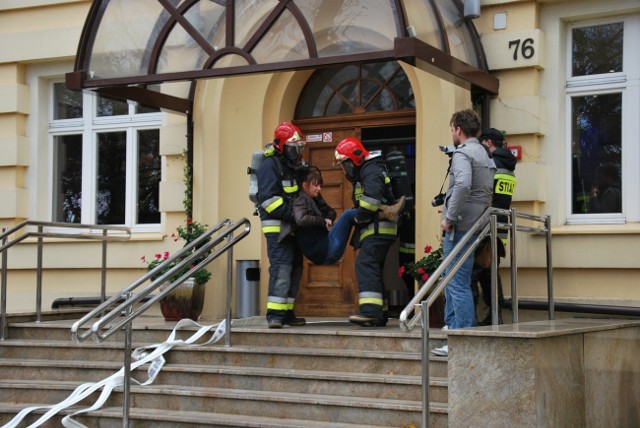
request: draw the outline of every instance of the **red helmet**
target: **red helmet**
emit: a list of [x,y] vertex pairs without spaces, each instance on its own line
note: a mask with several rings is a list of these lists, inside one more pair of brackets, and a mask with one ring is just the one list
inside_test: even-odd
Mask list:
[[279,153],[282,154],[284,153],[284,148],[287,143],[299,145],[301,142],[304,146],[304,138],[302,133],[298,127],[289,122],[283,122],[277,126],[274,132],[274,145]]
[[360,166],[363,164],[369,153],[358,139],[350,137],[342,140],[337,146],[335,150],[335,159],[334,164],[340,164],[347,160],[351,160],[356,166]]

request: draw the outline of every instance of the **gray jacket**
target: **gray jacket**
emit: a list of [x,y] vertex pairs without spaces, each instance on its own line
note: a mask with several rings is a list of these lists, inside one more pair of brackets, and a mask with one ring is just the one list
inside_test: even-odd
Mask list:
[[443,212],[443,216],[456,230],[463,231],[470,229],[480,216],[491,203],[494,175],[496,168],[494,161],[490,158],[485,147],[481,145],[476,138],[470,138],[458,147],[452,156],[449,178],[449,185],[446,196]]

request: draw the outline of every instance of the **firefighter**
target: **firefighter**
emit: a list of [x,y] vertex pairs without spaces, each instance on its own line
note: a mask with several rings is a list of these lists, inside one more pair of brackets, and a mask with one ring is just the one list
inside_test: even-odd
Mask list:
[[296,317],[294,310],[295,299],[299,289],[303,266],[302,254],[294,236],[290,234],[279,236],[284,223],[295,223],[291,202],[297,196],[299,189],[296,179],[297,170],[303,165],[301,154],[305,144],[303,136],[299,128],[288,122],[283,122],[276,127],[272,147],[266,151],[266,157],[257,171],[258,184],[257,196],[262,229],[266,239],[269,262],[269,281],[266,316],[269,328],[280,328],[284,325],[301,326],[306,324],[306,319]]
[[335,164],[339,164],[353,186],[352,199],[357,211],[355,218],[356,229],[352,242],[359,250],[355,263],[355,268],[359,294],[359,312],[349,317],[350,322],[366,327],[385,326],[388,320],[386,311],[385,292],[383,281],[383,269],[386,256],[397,235],[397,222],[379,220],[377,212],[382,204],[393,205],[395,201],[385,162],[380,152],[368,152],[357,138],[346,138],[337,145],[335,152]]

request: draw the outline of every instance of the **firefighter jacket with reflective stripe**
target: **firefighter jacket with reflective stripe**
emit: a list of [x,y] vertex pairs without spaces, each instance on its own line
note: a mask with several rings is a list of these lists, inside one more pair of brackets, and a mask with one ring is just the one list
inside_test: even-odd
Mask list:
[[[492,157],[496,165],[497,169],[494,175],[494,186],[493,191],[492,206],[496,208],[507,209],[511,207],[512,198],[516,188],[517,181],[514,172],[517,161],[511,151],[505,148],[498,148],[492,153]],[[508,233],[504,230],[499,230],[498,235],[505,245]],[[507,218],[503,216],[498,216],[498,222],[506,222]]]
[[259,211],[263,233],[280,233],[282,222],[294,223],[294,219],[292,207],[292,200],[297,196],[299,188],[295,178],[295,173],[288,165],[281,156],[276,154],[265,158],[257,172],[258,186],[259,186],[257,196],[259,207]]
[[358,225],[359,239],[361,241],[371,235],[378,235],[393,238],[397,235],[397,223],[386,221],[380,221],[378,218],[378,210],[382,204],[390,205],[395,203],[395,199],[393,193],[390,179],[388,175],[385,162],[381,157],[375,157],[365,161],[360,168],[357,181],[353,183],[352,199],[357,210],[354,222]]

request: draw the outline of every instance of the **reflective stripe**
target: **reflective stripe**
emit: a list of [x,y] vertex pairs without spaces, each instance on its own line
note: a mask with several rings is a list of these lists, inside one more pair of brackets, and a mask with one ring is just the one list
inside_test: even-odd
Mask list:
[[291,179],[292,180],[283,180],[282,179],[281,184],[285,193],[294,193],[298,192],[299,189],[297,184],[296,181]]
[[289,309],[289,304],[285,303],[267,302],[267,309],[277,310],[281,311],[285,311]]
[[384,183],[386,184],[390,184],[391,182],[391,178],[385,175]]
[[363,292],[359,294],[359,305],[367,304],[371,304],[379,306],[383,306],[384,303],[382,294],[375,292]]
[[379,208],[382,201],[369,197],[363,195],[360,199],[359,202],[359,206],[365,209],[372,211],[378,211]]
[[279,207],[284,204],[284,199],[280,196],[275,196],[265,201],[261,204],[262,208],[268,213],[270,213],[277,209]]
[[[395,223],[387,222],[378,222],[378,235],[390,235],[394,236],[397,235],[397,226]],[[360,241],[371,235],[375,234],[375,224],[372,223],[362,230],[360,234]]]
[[506,174],[498,173],[494,175],[494,179],[496,182],[494,189],[494,193],[499,194],[503,194],[511,196],[514,194],[516,186],[516,178],[510,174]]
[[359,301],[359,305],[367,304],[371,304],[379,306],[383,306],[383,300],[379,298],[360,298]]
[[399,251],[400,253],[411,254],[415,254],[415,244],[411,243],[404,242],[400,242],[399,245]]
[[360,182],[357,182],[354,187],[354,197],[356,201],[359,201],[361,198],[363,194],[363,188]]
[[280,233],[281,227],[281,220],[274,219],[271,219],[267,220],[262,220],[261,222],[262,228],[262,232],[265,233]]

